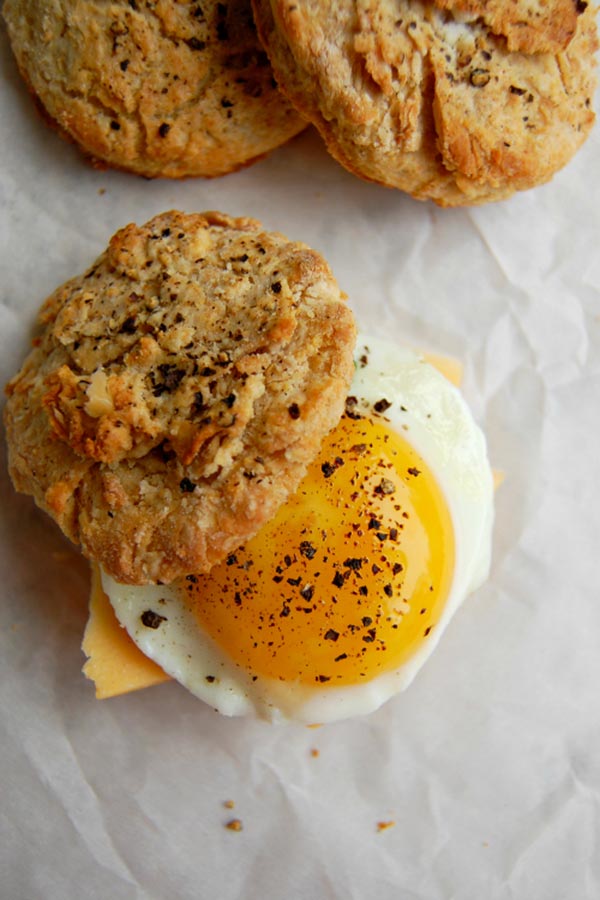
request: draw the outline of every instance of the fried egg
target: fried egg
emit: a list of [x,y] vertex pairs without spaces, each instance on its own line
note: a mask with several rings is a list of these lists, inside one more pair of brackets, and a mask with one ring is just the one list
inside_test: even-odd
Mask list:
[[485,580],[489,571],[493,509],[493,480],[484,438],[458,390],[429,363],[409,349],[377,339],[361,338],[356,345],[355,374],[343,418],[326,439],[297,491],[267,526],[207,575],[192,574],[169,585],[140,586],[120,585],[103,572],[102,583],[118,618],[139,648],[186,688],[226,716],[247,715],[319,724],[370,712],[407,687],[435,647],[462,600]]

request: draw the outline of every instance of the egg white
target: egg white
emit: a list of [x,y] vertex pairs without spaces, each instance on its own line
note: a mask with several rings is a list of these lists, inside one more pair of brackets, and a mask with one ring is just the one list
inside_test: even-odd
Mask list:
[[[350,393],[369,406],[385,397],[392,405],[384,412],[390,428],[398,431],[425,460],[445,497],[454,530],[455,566],[448,598],[436,626],[408,661],[395,671],[382,674],[365,683],[337,687],[309,686],[294,682],[282,682],[252,675],[232,661],[218,644],[200,629],[194,614],[187,608],[185,591],[175,585],[139,586],[121,585],[102,572],[103,585],[118,618],[139,648],[185,687],[225,716],[252,715],[269,719],[288,719],[305,723],[325,723],[373,711],[408,686],[436,646],[457,608],[487,577],[490,565],[493,516],[493,477],[487,456],[486,443],[458,389],[421,357],[409,349],[379,339],[362,337],[358,339],[355,356],[357,363]],[[140,617],[149,609],[165,618],[156,629],[145,626]]]

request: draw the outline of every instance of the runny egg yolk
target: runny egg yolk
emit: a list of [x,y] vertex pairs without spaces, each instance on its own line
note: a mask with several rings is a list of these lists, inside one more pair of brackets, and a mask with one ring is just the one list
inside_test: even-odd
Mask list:
[[313,463],[296,493],[261,532],[206,576],[188,576],[185,583],[190,605],[203,630],[238,664],[253,675],[284,681],[335,686],[354,684],[398,668],[413,655],[437,623],[449,592],[454,564],[454,540],[450,515],[440,489],[426,464],[401,435],[391,429],[383,419],[346,415],[324,442],[319,456]]

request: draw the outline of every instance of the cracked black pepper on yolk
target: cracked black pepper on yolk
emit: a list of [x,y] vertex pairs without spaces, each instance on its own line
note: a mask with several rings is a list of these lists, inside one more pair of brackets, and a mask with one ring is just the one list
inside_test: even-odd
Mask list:
[[377,417],[346,415],[326,440],[296,494],[257,536],[207,575],[185,582],[185,590],[199,624],[234,662],[255,676],[311,685],[337,686],[358,683],[399,667],[426,641],[439,618],[449,591],[454,565],[454,541],[450,516],[441,492],[427,465],[402,436]]

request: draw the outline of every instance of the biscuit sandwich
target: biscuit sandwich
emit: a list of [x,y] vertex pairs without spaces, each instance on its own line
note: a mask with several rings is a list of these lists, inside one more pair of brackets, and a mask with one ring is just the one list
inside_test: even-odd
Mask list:
[[223,714],[324,722],[372,710],[410,683],[463,599],[486,578],[490,560],[493,484],[484,439],[456,387],[420,355],[395,343],[356,335],[353,316],[325,260],[310,248],[263,229],[258,222],[212,212],[196,215],[171,212],[120,230],[90,269],[54,291],[40,312],[41,332],[19,373],[9,382],[5,418],[11,475],[16,488],[31,495],[93,564],[92,614],[84,642],[88,673],[101,697],[173,677]]

